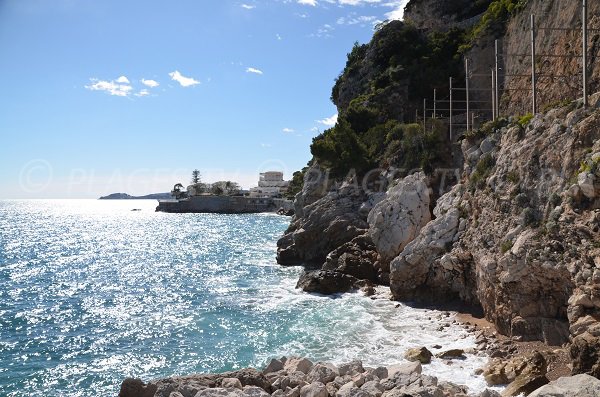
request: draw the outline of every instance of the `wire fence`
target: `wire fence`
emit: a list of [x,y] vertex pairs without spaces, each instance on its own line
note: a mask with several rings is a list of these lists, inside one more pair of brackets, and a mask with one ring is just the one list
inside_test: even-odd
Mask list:
[[[447,94],[441,97],[438,89],[434,89],[429,108],[427,99],[423,100],[422,116],[416,111],[416,121],[421,123],[426,130],[428,119],[439,119],[447,123],[450,143],[459,136],[490,120],[495,120],[502,116],[500,103],[505,93],[516,92],[529,92],[530,110],[533,115],[539,111],[539,86],[540,80],[548,81],[554,84],[565,84],[577,88],[582,97],[584,107],[588,107],[589,89],[590,57],[593,63],[600,53],[590,53],[589,33],[600,33],[600,29],[591,29],[588,25],[588,0],[582,0],[581,13],[581,28],[571,28],[547,26],[538,26],[535,15],[530,14],[530,53],[503,53],[498,39],[494,42],[494,61],[489,73],[474,73],[471,67],[471,59],[465,58],[465,66],[464,78],[449,77],[449,88]],[[540,53],[537,49],[537,41],[545,31],[574,32],[581,32],[582,44],[581,52],[567,53]],[[547,63],[561,59],[579,60],[579,72],[572,74],[561,74],[541,73],[539,64],[542,60]],[[504,66],[510,58],[529,65],[530,73],[507,73]],[[471,82],[472,78],[488,78],[489,87],[473,88]],[[478,99],[471,99],[476,94]]]

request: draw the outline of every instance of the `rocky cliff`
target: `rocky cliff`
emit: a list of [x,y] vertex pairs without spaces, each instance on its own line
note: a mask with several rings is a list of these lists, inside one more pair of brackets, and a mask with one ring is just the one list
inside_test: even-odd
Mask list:
[[[457,29],[462,29],[468,56],[481,58],[480,68],[493,57],[493,39],[500,38],[506,51],[525,51],[527,31],[523,26],[531,11],[546,15],[545,23],[575,28],[577,1],[551,2],[547,0],[476,2],[485,12],[474,6],[459,12],[439,0],[412,0],[407,7],[407,19],[413,24],[392,23],[379,30],[370,44],[356,47],[349,55],[346,70],[339,76],[332,96],[340,111],[340,123],[313,142],[314,161],[305,176],[304,189],[296,196],[296,217],[278,245],[278,261],[285,265],[305,264],[307,268],[298,285],[306,290],[328,293],[368,287],[370,283],[389,284],[395,299],[440,302],[455,298],[480,307],[501,333],[527,340],[542,340],[553,345],[570,344],[574,372],[600,376],[600,118],[597,95],[589,108],[583,109],[581,101],[569,101],[532,117],[503,119],[466,134],[458,143],[448,141],[442,124],[418,131],[419,126],[403,124],[413,105],[414,81],[424,82],[425,70],[435,75],[427,89],[456,72]],[[442,41],[447,51],[437,55],[449,59],[447,74],[436,68],[423,67],[424,75],[393,74],[411,67],[422,54],[413,48],[416,41],[429,48]],[[526,91],[506,91],[503,95],[503,113],[524,114],[529,106]],[[545,90],[544,103],[557,98],[577,99],[577,90],[567,91],[559,84],[541,83]],[[553,31],[540,40],[540,51],[549,52],[562,42],[564,31]],[[576,73],[559,63],[543,65],[546,73]],[[505,59],[508,72],[526,67]],[[408,45],[411,50],[395,50],[396,45]],[[598,64],[592,66],[594,87]],[[481,87],[488,82],[474,80],[475,87]],[[452,148],[461,145],[457,154]]]

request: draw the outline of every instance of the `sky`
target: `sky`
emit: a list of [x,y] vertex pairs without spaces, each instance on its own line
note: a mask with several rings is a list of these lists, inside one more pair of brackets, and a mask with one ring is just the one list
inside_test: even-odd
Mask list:
[[0,198],[94,198],[118,191],[136,195],[169,191],[175,183],[189,184],[192,169],[200,169],[203,181],[233,180],[248,188],[256,185],[260,171],[281,170],[287,179],[311,159],[309,147],[313,137],[336,123],[336,109],[329,99],[335,78],[340,74],[354,42],[367,43],[372,36],[374,25],[384,20],[401,19],[406,0],[0,0]]

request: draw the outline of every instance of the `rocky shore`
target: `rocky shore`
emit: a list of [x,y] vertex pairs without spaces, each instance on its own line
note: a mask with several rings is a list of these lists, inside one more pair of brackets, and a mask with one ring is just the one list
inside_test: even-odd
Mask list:
[[[251,368],[218,374],[206,374],[169,378],[145,383],[138,379],[126,379],[121,386],[119,397],[309,397],[495,397],[514,396],[524,393],[538,397],[562,396],[593,397],[600,395],[600,380],[587,375],[580,375],[576,377],[562,377],[549,384],[545,376],[546,362],[542,353],[534,352],[527,360],[516,360],[500,367],[492,365],[486,369],[486,377],[494,381],[512,379],[511,383],[502,393],[489,389],[475,395],[470,393],[466,387],[442,381],[422,373],[422,363],[428,363],[432,354],[425,348],[408,350],[406,356],[411,362],[391,366],[374,368],[364,367],[361,361],[354,361],[337,366],[326,362],[313,363],[307,358],[294,357],[274,359],[261,371]],[[451,350],[437,355],[448,360],[461,358],[463,351]]]

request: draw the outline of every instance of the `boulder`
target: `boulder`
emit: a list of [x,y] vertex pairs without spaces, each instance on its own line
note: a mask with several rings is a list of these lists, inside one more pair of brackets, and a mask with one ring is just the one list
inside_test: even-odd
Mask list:
[[422,368],[421,364],[418,360],[413,362],[401,364],[398,364],[387,367],[388,378],[392,378],[399,373],[404,375],[413,373],[420,374],[422,373]]
[[373,207],[368,216],[367,220],[369,224],[369,233],[383,261],[389,261],[399,254],[407,244],[415,238],[423,226],[431,220],[431,215],[429,207],[430,195],[426,174],[419,172],[404,178],[396,185],[387,190],[386,197]]
[[379,379],[384,379],[388,377],[388,368],[384,367],[379,367],[375,368],[370,368],[365,371],[369,374],[371,374]]
[[284,365],[281,361],[276,359],[272,359],[267,366],[263,369],[263,373],[266,374],[276,372],[284,369]]
[[371,397],[380,397],[385,389],[378,380],[373,380],[373,381],[369,381],[364,383],[360,388],[364,391]]
[[417,361],[423,364],[428,364],[431,362],[432,354],[427,348],[423,347],[419,348],[414,348],[407,350],[404,356],[407,360],[412,361]]
[[285,361],[284,369],[289,372],[294,372],[298,371],[307,374],[312,369],[313,365],[311,361],[306,358],[290,357]]
[[313,382],[313,383],[306,385],[300,389],[300,397],[328,397],[329,395],[326,387],[324,383],[318,382]]
[[508,397],[517,396],[521,394],[527,395],[542,386],[548,383],[549,381],[546,376],[547,370],[547,364],[543,355],[539,352],[535,352],[530,356],[528,356],[525,362],[525,366],[516,377],[501,394],[504,397]]
[[208,388],[198,392],[194,397],[245,397],[244,392],[243,394],[242,390],[232,388],[228,389],[224,388]]
[[270,395],[269,393],[265,392],[262,388],[255,386],[246,386],[244,387],[243,388],[243,392],[244,396],[251,397],[269,397]]
[[127,378],[122,382],[120,390],[118,397],[153,397],[157,389],[157,386],[153,384],[146,385],[143,381],[139,379]]
[[325,384],[334,380],[339,374],[338,369],[332,364],[319,362],[312,367],[306,378],[308,382],[319,382]]
[[242,385],[239,379],[235,378],[224,378],[221,382],[221,387],[226,388],[234,388],[242,390]]
[[338,368],[340,377],[341,376],[348,375],[356,375],[365,372],[361,361],[359,360],[354,360],[352,362],[340,365]]
[[355,238],[351,241],[344,244],[334,250],[328,254],[322,269],[347,274],[356,278],[370,280],[374,282],[378,281],[378,275],[374,265],[377,262],[378,254],[375,247],[368,233]]
[[270,391],[271,387],[271,384],[268,380],[263,373],[253,368],[246,368],[240,370],[227,372],[217,375],[221,380],[227,378],[237,378],[241,382],[242,386],[257,386],[261,388],[266,391]]
[[336,397],[370,397],[369,393],[365,390],[362,389],[355,386],[351,383],[349,383],[347,388],[345,384],[342,388],[338,389],[340,390],[336,393]]
[[466,357],[464,354],[464,350],[460,349],[451,349],[440,353],[436,354],[436,357],[444,359],[465,359]]
[[[390,289],[395,299],[414,299],[418,290],[424,286],[432,265],[435,261],[448,251],[452,243],[457,240],[460,234],[461,214],[457,208],[452,208],[426,225],[415,239],[405,246],[404,250],[390,263]],[[425,289],[429,291],[437,291],[444,294],[448,284],[447,280],[441,280],[443,282]],[[451,259],[452,266],[446,272],[451,274],[454,272],[459,274],[463,271],[461,267],[456,267]],[[447,194],[457,193],[453,191]]]
[[569,353],[572,361],[573,366],[572,370],[573,374],[587,374],[595,377],[600,378],[600,338],[592,335],[589,332],[585,332],[580,335],[574,337],[569,349]]
[[600,396],[600,380],[591,376],[584,374],[580,374],[574,376],[562,377],[532,392],[528,397],[596,397]]
[[330,294],[346,292],[351,290],[360,288],[363,284],[356,278],[350,275],[335,271],[317,270],[312,271],[304,271],[301,275],[297,283],[296,287],[306,292],[311,292],[325,294]]

